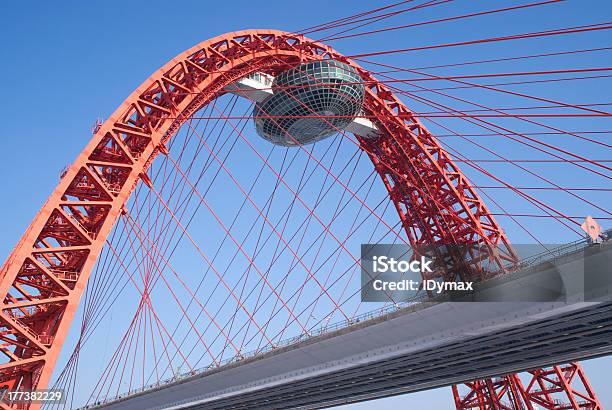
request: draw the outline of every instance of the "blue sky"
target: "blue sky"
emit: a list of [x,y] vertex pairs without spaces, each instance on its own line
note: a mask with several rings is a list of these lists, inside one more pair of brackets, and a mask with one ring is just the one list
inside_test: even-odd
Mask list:
[[[0,204],[3,216],[0,220],[0,258],[7,255],[56,184],[61,170],[73,160],[88,140],[91,127],[97,117],[106,117],[150,74],[181,51],[201,41],[223,33],[249,28],[272,28],[292,31],[384,4],[379,1],[358,2],[346,0],[310,0],[307,5],[284,1],[252,2],[241,1],[225,2],[183,1],[176,5],[155,0],[122,2],[111,0],[103,2],[4,2],[0,7],[0,55],[3,98],[0,102],[0,137],[5,153],[0,164],[6,198]],[[406,30],[333,42],[334,47],[348,55],[387,49],[393,49],[603,22],[612,14],[612,5],[607,1],[576,0],[507,15],[484,17],[460,24],[451,23],[428,28]],[[460,47],[413,54],[397,53],[375,59],[380,62],[405,68],[559,50],[609,46],[609,35],[599,34],[569,36],[556,40],[503,43],[476,48]],[[609,102],[610,83],[605,80],[566,83],[556,88],[546,85],[516,89],[577,104]],[[444,409],[452,406],[450,389],[444,389],[350,406],[345,409]],[[403,24],[475,10],[492,9],[518,3],[509,1],[476,2],[457,0],[433,13],[408,13],[371,28]],[[611,66],[610,52],[532,62],[528,70],[580,67]],[[608,373],[612,359],[605,358],[584,362],[590,379],[606,407],[612,405],[612,393],[608,388]],[[519,71],[527,66],[498,66],[433,71],[437,74]],[[603,185],[602,180],[576,171],[568,171],[562,178],[565,185]],[[564,141],[564,147],[592,158],[606,158],[606,153],[595,147]],[[520,106],[518,102],[504,95],[470,95],[489,105]],[[557,226],[541,226],[545,240],[564,242],[563,235]],[[598,211],[567,202],[563,210],[578,215]],[[576,129],[607,129],[604,120],[583,121]],[[498,143],[493,149],[519,157],[523,154],[519,148]],[[567,129],[576,126],[571,119],[551,119],[545,123]],[[610,193],[593,193],[594,201],[610,206]],[[528,240],[519,229],[508,227],[518,241]],[[432,111],[414,101],[406,101],[417,111]],[[541,172],[553,175],[560,170],[547,168]],[[513,208],[516,212],[529,210],[519,205]],[[512,201],[512,197],[499,196],[501,200]],[[413,75],[405,73],[396,76],[405,78]],[[560,200],[551,193],[548,200]]]

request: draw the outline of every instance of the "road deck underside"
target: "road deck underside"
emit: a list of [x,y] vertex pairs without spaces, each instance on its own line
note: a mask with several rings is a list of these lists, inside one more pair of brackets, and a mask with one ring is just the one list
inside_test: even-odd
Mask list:
[[95,407],[114,410],[125,409],[317,409],[455,384],[478,378],[490,377],[577,360],[609,355],[612,351],[612,242],[586,248],[586,252],[574,252],[493,281],[489,285],[496,289],[512,289],[514,294],[527,290],[531,280],[553,265],[565,275],[572,275],[588,264],[587,275],[597,275],[596,286],[587,286],[585,293],[562,302],[520,301],[520,295],[512,302],[460,302],[440,301],[419,303],[246,359],[121,398]]

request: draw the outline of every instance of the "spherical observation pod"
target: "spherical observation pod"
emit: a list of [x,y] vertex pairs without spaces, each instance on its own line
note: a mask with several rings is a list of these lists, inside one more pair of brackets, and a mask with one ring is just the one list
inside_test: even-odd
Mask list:
[[347,64],[333,60],[322,60],[306,63],[281,73],[274,81],[272,87],[274,94],[256,105],[253,114],[258,134],[273,143],[284,146],[313,143],[344,129],[360,111],[363,105],[365,89],[356,70]]
[[[379,138],[367,139],[357,136],[361,149],[367,153],[389,192],[410,242],[415,246],[457,244],[463,245],[464,255],[442,255],[447,264],[444,275],[453,278],[467,271],[459,260],[467,260],[475,266],[479,263],[476,253],[501,267],[505,261],[514,261],[515,257],[503,232],[469,182],[433,137],[384,84],[378,82],[371,74],[329,47],[298,35],[272,30],[249,30],[226,34],[204,42],[182,53],[156,72],[131,94],[97,131],[91,140],[65,174],[0,270],[2,305],[0,309],[0,331],[4,333],[3,360],[0,364],[0,386],[10,388],[43,388],[47,386],[91,271],[109,233],[138,182],[151,183],[146,171],[157,155],[167,153],[166,143],[192,114],[227,91],[228,85],[254,72],[262,72],[276,76],[305,63],[329,60],[340,61],[356,72],[365,86],[363,111],[376,125],[380,133]],[[20,287],[31,290],[27,298],[14,296]]]

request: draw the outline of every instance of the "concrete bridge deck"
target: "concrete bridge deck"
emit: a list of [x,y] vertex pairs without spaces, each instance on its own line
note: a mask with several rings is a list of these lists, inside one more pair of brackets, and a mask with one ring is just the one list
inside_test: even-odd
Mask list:
[[[492,294],[497,299],[500,294],[515,295],[503,302],[457,302],[447,296],[435,301],[419,303],[339,328],[281,348],[126,396],[113,401],[90,407],[116,410],[129,409],[315,409],[455,384],[477,378],[489,377],[548,365],[611,354],[612,350],[612,241],[569,251],[550,260],[540,261],[517,272],[479,284],[473,298],[486,301]],[[565,301],[531,301],[530,289],[553,272],[565,281],[575,280],[584,269],[584,292],[565,294]]]

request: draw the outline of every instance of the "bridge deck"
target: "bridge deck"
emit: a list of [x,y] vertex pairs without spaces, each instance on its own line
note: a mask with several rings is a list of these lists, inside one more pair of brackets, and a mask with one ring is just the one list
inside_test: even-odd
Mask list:
[[314,409],[454,384],[476,378],[489,377],[558,363],[610,354],[612,349],[612,242],[589,247],[585,252],[573,252],[528,268],[523,271],[487,282],[479,291],[482,296],[510,289],[508,294],[528,296],[530,285],[554,267],[565,278],[572,278],[588,262],[587,275],[598,277],[581,295],[569,295],[570,302],[509,301],[505,302],[459,303],[442,300],[414,305],[342,328],[281,348],[106,403],[94,407],[108,409],[282,409],[289,408]]

